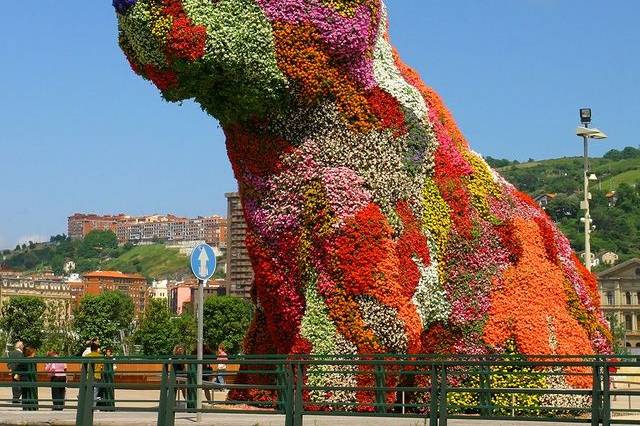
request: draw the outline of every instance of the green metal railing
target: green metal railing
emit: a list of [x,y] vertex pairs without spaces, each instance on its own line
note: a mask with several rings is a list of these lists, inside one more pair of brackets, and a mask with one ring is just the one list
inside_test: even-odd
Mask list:
[[[5,374],[0,380],[0,388],[19,387],[23,392],[22,400],[0,399],[0,407],[19,406],[26,410],[61,408],[76,410],[76,424],[92,425],[95,412],[125,411],[158,413],[158,426],[173,426],[177,415],[192,415],[196,413],[222,413],[282,415],[286,426],[301,426],[306,415],[400,417],[421,419],[431,426],[446,426],[448,419],[478,419],[575,422],[606,426],[619,423],[640,425],[640,420],[620,419],[622,415],[640,415],[640,374],[627,367],[640,367],[634,356],[455,356],[447,357],[431,355],[306,356],[244,356],[222,361],[211,358],[202,362],[211,367],[200,388],[196,383],[196,368],[198,361],[192,358],[168,359],[146,358],[56,358],[54,362],[65,362],[70,367],[66,382],[51,381],[44,373],[37,373],[36,365],[51,362],[52,358],[7,359],[3,361],[22,365],[18,383]],[[196,408],[196,394],[204,391],[211,394],[212,400],[201,409]],[[67,388],[66,399],[53,401],[46,388]],[[214,380],[222,374],[228,382],[222,386]],[[218,364],[226,364],[237,368],[217,369]],[[626,367],[623,381],[620,369]]]

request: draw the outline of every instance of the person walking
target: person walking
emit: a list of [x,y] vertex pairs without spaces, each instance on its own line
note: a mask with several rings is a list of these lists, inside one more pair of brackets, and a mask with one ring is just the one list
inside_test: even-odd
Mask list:
[[[49,380],[51,383],[51,393],[53,404],[53,410],[63,410],[65,402],[66,388],[66,379],[67,364],[52,360],[52,362],[47,363],[45,366],[45,370],[49,375]],[[48,352],[47,356],[54,358],[58,358],[59,354],[57,351],[53,350]]]
[[12,386],[12,404],[19,404],[20,402],[22,392],[21,387],[19,384],[20,378],[20,373],[21,373],[18,369],[21,364],[19,359],[24,357],[23,351],[24,349],[24,343],[19,340],[15,342],[14,349],[9,352],[8,357],[14,360],[7,364],[11,376]]
[[22,362],[20,366],[20,380],[22,383],[22,406],[23,410],[30,411],[38,410],[38,397],[37,374],[37,364],[34,362],[27,362],[26,359],[33,358],[35,357],[36,351],[34,348],[28,347],[24,351],[24,355],[25,361]]
[[[226,362],[219,363],[217,364],[218,373],[216,377],[216,382],[221,386],[219,387],[224,388],[225,384],[224,374],[225,374],[227,367]],[[228,354],[226,353],[224,345],[220,344],[217,351],[217,361],[228,361]]]
[[[97,404],[100,399],[100,395],[99,395],[101,387],[102,378],[103,364],[96,362],[93,365],[94,382],[93,393],[94,408]],[[85,355],[85,358],[97,358],[102,357],[100,350],[100,344],[96,341],[92,341],[90,345],[90,352]]]

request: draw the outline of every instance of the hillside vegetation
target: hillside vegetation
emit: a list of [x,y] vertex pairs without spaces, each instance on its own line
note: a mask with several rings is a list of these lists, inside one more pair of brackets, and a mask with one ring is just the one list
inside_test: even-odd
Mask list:
[[150,279],[175,278],[180,278],[189,274],[187,257],[175,249],[170,249],[161,244],[156,244],[144,246],[134,246],[130,244],[118,245],[116,235],[109,231],[92,231],[83,240],[71,240],[63,235],[53,236],[48,243],[31,243],[16,247],[13,251],[6,250],[3,254],[4,260],[0,263],[5,267],[16,271],[34,272],[50,270],[59,275],[63,273],[64,262],[71,260],[76,264],[76,272],[80,273],[96,270],[118,270],[128,273],[138,273]]
[[[611,150],[601,158],[591,158],[590,163],[590,172],[597,174],[598,180],[590,184],[592,199],[590,205],[594,228],[592,235],[592,251],[596,253],[612,250],[618,254],[621,261],[634,257],[640,257],[640,149],[628,147],[621,151]],[[584,215],[580,207],[580,201],[583,197],[583,157],[573,157],[521,163],[505,160],[497,160],[490,157],[486,159],[510,182],[533,197],[543,194],[555,194],[546,209],[570,240],[575,251],[584,251],[584,230],[579,218]]]

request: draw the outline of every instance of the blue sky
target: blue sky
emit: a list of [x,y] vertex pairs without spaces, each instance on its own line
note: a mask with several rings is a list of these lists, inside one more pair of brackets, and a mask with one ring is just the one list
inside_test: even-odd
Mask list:
[[[37,239],[66,231],[66,217],[73,212],[148,214],[170,212],[183,215],[226,214],[224,193],[236,188],[218,124],[192,104],[175,105],[161,101],[155,88],[132,73],[117,46],[115,17],[109,0],[29,0],[4,3],[0,44],[0,248],[12,247],[20,240]],[[639,144],[640,120],[640,32],[637,25],[640,3],[636,0],[601,1],[597,0],[388,0],[392,38],[406,62],[419,70],[426,82],[440,92],[476,151],[493,157],[527,160],[579,154],[581,147],[573,133],[579,106],[588,105],[594,109],[594,123],[607,132],[611,138],[593,148],[596,156],[610,149]]]

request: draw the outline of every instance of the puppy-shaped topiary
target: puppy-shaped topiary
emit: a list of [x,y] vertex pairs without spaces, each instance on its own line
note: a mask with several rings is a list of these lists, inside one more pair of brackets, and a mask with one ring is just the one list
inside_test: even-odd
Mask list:
[[[114,0],[119,24],[119,43],[135,72],[157,85],[166,101],[194,100],[223,125],[227,149],[240,190],[248,232],[246,243],[255,273],[253,292],[256,314],[245,342],[245,353],[313,354],[440,353],[489,354],[512,350],[525,354],[587,354],[611,352],[611,334],[599,308],[599,295],[595,278],[579,263],[569,244],[545,213],[528,197],[506,182],[472,151],[442,101],[398,55],[388,40],[386,8],[381,0]],[[361,384],[371,379],[360,376],[307,374],[310,384]],[[358,397],[352,392],[311,395],[318,400],[348,400]],[[590,386],[589,378],[573,377],[572,386]]]

